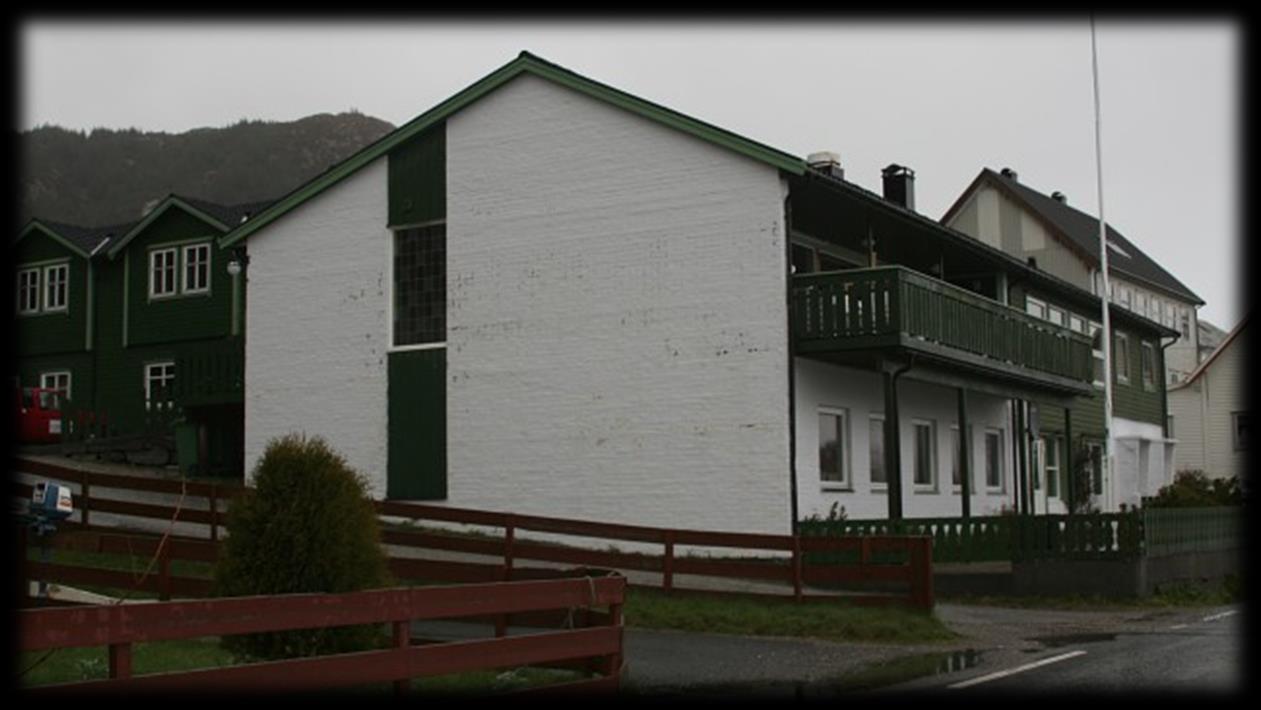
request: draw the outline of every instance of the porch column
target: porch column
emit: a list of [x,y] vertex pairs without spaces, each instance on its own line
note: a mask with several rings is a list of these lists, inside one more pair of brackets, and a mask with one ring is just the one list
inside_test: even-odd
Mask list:
[[1023,514],[1029,514],[1029,503],[1031,499],[1030,482],[1028,475],[1028,462],[1026,446],[1027,442],[1027,419],[1024,401],[1017,399],[1017,428],[1016,435],[1017,471],[1020,482],[1019,488],[1020,492],[1019,512]]
[[966,410],[966,389],[960,386],[957,390],[959,437],[959,454],[960,458],[959,465],[961,480],[962,515],[964,519],[970,518],[970,498],[971,492],[970,479],[971,475],[970,466],[970,440]]
[[1073,441],[1072,434],[1071,407],[1064,407],[1064,428],[1065,448],[1062,454],[1063,458],[1062,467],[1066,473],[1065,498],[1069,515],[1073,514],[1075,501],[1074,494],[1075,479]]
[[885,410],[884,433],[885,450],[884,454],[887,485],[888,509],[888,519],[902,519],[901,475],[900,458],[900,426],[898,410],[895,373],[886,368],[882,372],[884,387]]

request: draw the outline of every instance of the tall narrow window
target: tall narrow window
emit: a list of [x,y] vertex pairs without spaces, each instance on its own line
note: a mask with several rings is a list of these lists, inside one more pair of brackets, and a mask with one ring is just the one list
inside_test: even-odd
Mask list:
[[1060,454],[1061,438],[1053,436],[1043,437],[1046,476],[1047,480],[1047,491],[1049,497],[1060,498]]
[[885,450],[884,441],[884,416],[872,413],[869,420],[869,450],[870,482],[875,486],[884,486],[887,482],[884,455]]
[[844,486],[848,483],[848,455],[846,417],[844,410],[824,409],[819,412],[819,458],[820,480],[825,484],[831,484],[831,487]]
[[928,421],[913,421],[915,447],[914,452],[914,472],[913,483],[920,488],[931,488],[935,482],[935,440],[933,423]]
[[1249,416],[1247,412],[1232,412],[1232,440],[1233,450],[1238,451],[1246,451],[1248,448],[1248,422]]
[[65,264],[59,264],[44,268],[45,287],[44,306],[44,311],[64,311],[67,307],[67,293],[69,265]]
[[1102,495],[1103,491],[1102,466],[1102,444],[1098,442],[1088,442],[1086,445],[1088,455],[1086,462],[1086,469],[1091,481],[1091,490],[1093,495]]
[[18,277],[18,305],[19,313],[37,313],[40,308],[40,269],[26,269],[19,272]]
[[169,296],[176,294],[176,275],[177,249],[173,248],[154,250],[149,253],[150,262],[149,297],[155,297]]
[[1122,333],[1114,333],[1113,365],[1115,372],[1116,382],[1124,384],[1128,384],[1130,380],[1130,369],[1128,343],[1128,339],[1126,335]]
[[1144,341],[1141,344],[1141,373],[1144,389],[1150,391],[1155,391],[1156,387],[1156,354],[1154,344]]
[[394,268],[394,346],[401,346],[446,342],[446,288],[445,223],[395,231]]
[[1101,325],[1092,321],[1089,326],[1092,343],[1093,371],[1093,380],[1094,384],[1101,388],[1105,385],[1104,378],[1104,352],[1102,348],[1102,344]]
[[1004,478],[1003,440],[1001,430],[992,429],[985,432],[985,457],[986,487],[992,491],[1002,491]]
[[175,362],[160,362],[145,365],[145,399],[146,409],[170,407],[173,399],[171,391],[175,376]]
[[1026,309],[1027,313],[1040,319],[1047,319],[1047,307],[1044,302],[1032,297],[1026,297]]
[[183,292],[188,293],[208,292],[209,288],[209,281],[211,250],[209,244],[196,244],[183,247],[184,265],[184,271]]

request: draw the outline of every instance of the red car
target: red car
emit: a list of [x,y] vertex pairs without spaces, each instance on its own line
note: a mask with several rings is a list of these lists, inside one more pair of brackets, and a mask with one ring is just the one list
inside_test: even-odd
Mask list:
[[18,426],[18,439],[19,443],[36,444],[57,443],[61,441],[62,434],[61,391],[53,389],[25,387],[15,389]]

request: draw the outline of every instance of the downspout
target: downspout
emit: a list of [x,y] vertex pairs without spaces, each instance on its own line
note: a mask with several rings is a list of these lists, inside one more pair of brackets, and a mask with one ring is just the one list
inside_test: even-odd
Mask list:
[[900,414],[898,409],[897,380],[914,366],[915,354],[911,353],[906,364],[891,373],[885,370],[886,392],[885,432],[886,484],[889,507],[889,519],[903,519],[900,438]]
[[790,196],[785,195],[784,200],[784,211],[785,297],[785,317],[787,321],[787,347],[788,419],[788,452],[790,495],[790,529],[793,536],[797,535],[799,519],[797,473],[796,464],[795,389],[795,357],[793,323],[793,280],[791,250],[791,207]]
[[1167,397],[1168,393],[1167,364],[1166,349],[1178,341],[1179,337],[1175,336],[1168,343],[1164,343],[1162,337],[1160,346],[1161,352],[1161,372],[1166,373],[1161,385],[1162,395],[1161,399],[1162,419],[1162,430],[1164,438],[1169,439],[1170,435],[1168,424],[1168,401]]

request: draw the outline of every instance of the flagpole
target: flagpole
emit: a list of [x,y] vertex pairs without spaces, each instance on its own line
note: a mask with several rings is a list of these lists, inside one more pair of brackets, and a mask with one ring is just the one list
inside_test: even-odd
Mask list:
[[1113,401],[1112,356],[1112,340],[1110,322],[1110,288],[1104,205],[1101,135],[1101,111],[1098,72],[1095,19],[1092,11],[1090,16],[1091,32],[1092,68],[1094,95],[1095,141],[1099,214],[1099,234],[1102,316],[1102,349],[1104,356],[1104,449],[1102,458],[1103,476],[1104,512],[1111,512],[1115,498],[1113,467],[1114,448],[1112,439]]

